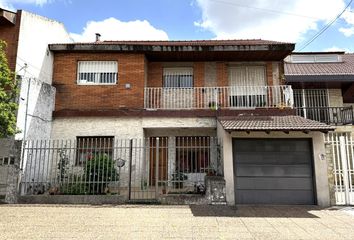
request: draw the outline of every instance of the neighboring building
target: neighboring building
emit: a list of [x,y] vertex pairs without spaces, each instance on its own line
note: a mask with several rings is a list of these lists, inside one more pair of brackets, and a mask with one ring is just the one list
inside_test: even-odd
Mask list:
[[[14,12],[0,8],[0,39],[4,40],[7,44],[7,55],[10,68],[13,71],[21,78],[21,88],[19,100],[19,108],[17,116],[17,127],[21,132],[16,137],[16,139],[23,139],[26,128],[26,139],[47,139],[50,137],[52,116],[52,111],[54,106],[55,90],[52,86],[53,55],[48,48],[48,43],[59,42],[71,42],[69,35],[62,23],[28,12],[21,10]],[[28,92],[28,85],[30,88]]]
[[346,54],[343,52],[310,52],[308,53],[293,53],[285,59],[285,76],[286,82],[292,86],[294,91],[294,104],[298,114],[307,118],[326,123],[332,125],[337,126],[337,130],[341,130],[352,131],[353,117],[354,93],[354,54]]
[[[323,133],[332,130],[328,125],[297,116],[293,107],[294,102],[293,91],[290,85],[285,85],[283,59],[292,52],[295,44],[258,40],[209,40],[205,41],[121,41],[85,43],[49,44],[49,50],[54,56],[53,84],[56,89],[55,108],[51,139],[76,139],[70,147],[74,152],[69,158],[78,165],[94,153],[98,141],[106,146],[106,153],[114,155],[116,150],[111,146],[120,139],[146,139],[148,157],[130,167],[129,180],[137,176],[142,189],[148,186],[155,186],[156,177],[160,183],[167,182],[169,187],[180,173],[191,182],[203,182],[209,168],[218,173],[215,167],[219,154],[223,160],[223,172],[226,183],[226,199],[229,204],[317,204],[323,206],[329,206],[329,191],[327,173],[327,162],[321,158],[325,153]],[[213,147],[216,143],[210,140],[215,137],[222,139],[222,147]],[[148,159],[159,158],[156,165]],[[157,141],[161,149],[156,150]],[[133,151],[129,156],[138,154]]]

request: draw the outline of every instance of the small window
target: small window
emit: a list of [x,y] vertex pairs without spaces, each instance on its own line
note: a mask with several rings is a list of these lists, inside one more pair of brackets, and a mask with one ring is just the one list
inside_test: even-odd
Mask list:
[[81,165],[85,163],[85,162],[94,158],[97,156],[102,155],[106,155],[112,158],[113,156],[113,147],[114,137],[108,136],[100,136],[96,137],[77,137],[77,148],[76,165]]
[[118,65],[116,61],[79,61],[78,63],[78,67],[77,80],[78,84],[117,84]]
[[163,71],[163,86],[166,88],[189,88],[193,87],[193,68],[164,68]]

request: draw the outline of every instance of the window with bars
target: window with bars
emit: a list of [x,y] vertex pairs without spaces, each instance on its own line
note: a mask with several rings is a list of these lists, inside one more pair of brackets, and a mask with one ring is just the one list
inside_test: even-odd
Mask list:
[[177,68],[164,68],[163,71],[163,87],[166,88],[192,88],[193,86],[193,68],[185,68],[179,67]]
[[112,158],[113,156],[113,147],[114,137],[110,136],[101,136],[93,137],[95,136],[91,136],[89,137],[77,137],[77,142],[76,161],[76,165],[81,165],[87,161],[92,159],[97,156],[102,155],[106,155]]
[[118,63],[115,61],[79,61],[78,63],[77,80],[78,84],[116,84],[117,82],[118,68]]
[[176,169],[178,172],[189,173],[207,173],[209,169],[210,161],[210,137],[176,137]]

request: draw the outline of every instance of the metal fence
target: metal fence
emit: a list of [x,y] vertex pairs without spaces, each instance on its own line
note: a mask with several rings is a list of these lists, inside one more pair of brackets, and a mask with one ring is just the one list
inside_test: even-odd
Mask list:
[[42,140],[26,142],[24,149],[22,166],[23,170],[20,187],[22,195],[51,194],[77,195],[100,194],[123,195],[130,199],[154,199],[163,194],[173,194],[204,193],[205,189],[204,179],[206,175],[223,175],[223,170],[221,152],[221,143],[216,137],[153,137],[141,139],[115,139],[111,137],[83,137],[72,140]]
[[286,107],[293,107],[294,100],[292,86],[284,85],[277,86],[238,86],[216,87],[193,87],[189,88],[185,87],[179,88],[144,88],[144,109],[207,109],[230,108],[263,108]]
[[314,120],[325,123],[331,125],[342,125],[353,124],[354,115],[353,112],[353,108],[354,107],[351,106],[347,107],[304,107],[296,108],[297,115],[305,117],[305,118]]
[[337,205],[354,205],[354,142],[352,136],[350,132],[335,132],[326,134],[325,140],[327,153],[327,157],[331,159],[332,165],[333,183],[334,187],[335,199]]

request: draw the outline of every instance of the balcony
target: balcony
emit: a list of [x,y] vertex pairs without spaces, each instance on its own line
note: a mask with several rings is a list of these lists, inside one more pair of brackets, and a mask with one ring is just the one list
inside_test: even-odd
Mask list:
[[292,108],[294,100],[292,86],[282,85],[277,86],[239,86],[217,87],[205,87],[183,88],[144,88],[144,108],[154,110],[174,110],[197,109],[244,109],[267,108]]
[[353,124],[353,108],[352,106],[350,107],[307,107],[297,108],[296,111],[297,115],[313,120],[328,124],[329,125],[344,125]]

